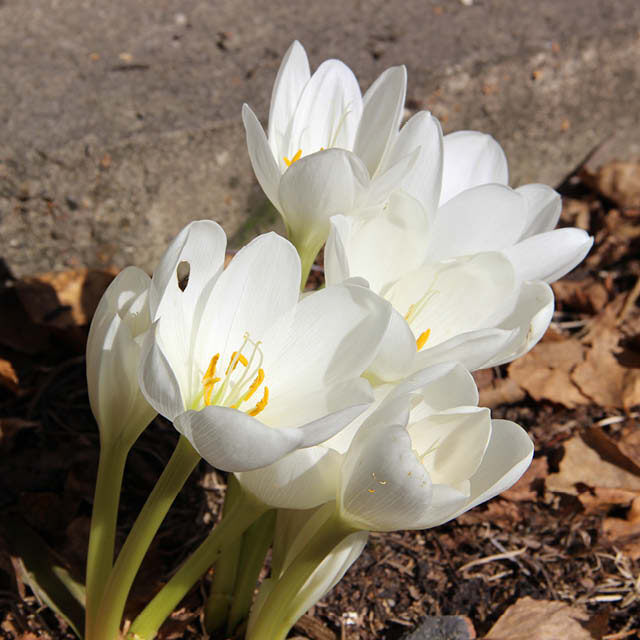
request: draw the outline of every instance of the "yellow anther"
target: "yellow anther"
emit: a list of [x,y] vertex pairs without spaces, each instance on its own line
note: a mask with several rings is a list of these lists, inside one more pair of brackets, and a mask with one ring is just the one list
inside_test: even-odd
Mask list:
[[266,406],[268,402],[269,396],[269,392],[268,387],[265,386],[263,395],[262,399],[258,402],[254,408],[248,412],[248,415],[255,416],[263,410]]
[[411,316],[415,309],[416,304],[411,304],[407,312],[404,317],[404,318],[408,323],[410,320]]
[[234,371],[239,361],[245,368],[248,364],[248,359],[242,354],[234,351],[231,357],[229,364],[225,373],[226,376],[232,371]]
[[416,341],[416,344],[418,351],[422,349],[426,343],[430,335],[431,328],[430,330],[430,328],[420,334]]
[[285,156],[283,159],[287,167],[289,167],[294,163],[301,158],[302,153],[302,149],[299,149],[295,155],[293,156],[291,160],[290,160]]
[[205,405],[209,406],[211,401],[211,397],[215,383],[221,380],[215,374],[217,363],[219,358],[219,354],[215,354],[212,358],[207,370],[202,379],[204,390],[204,399]]
[[367,489],[369,493],[373,494],[374,493],[376,492],[375,489]]
[[243,397],[243,401],[247,401],[255,392],[263,381],[265,376],[264,371],[261,367],[257,373],[256,377]]

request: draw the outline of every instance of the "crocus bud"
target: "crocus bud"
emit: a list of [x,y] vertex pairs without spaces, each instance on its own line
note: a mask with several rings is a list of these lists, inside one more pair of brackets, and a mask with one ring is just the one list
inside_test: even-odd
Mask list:
[[90,404],[99,427],[102,447],[109,446],[118,440],[129,448],[157,413],[149,404],[140,391],[138,383],[138,366],[142,342],[151,323],[148,302],[150,279],[148,275],[136,267],[128,267],[119,274],[106,290],[97,308],[90,327],[86,355],[87,378]]

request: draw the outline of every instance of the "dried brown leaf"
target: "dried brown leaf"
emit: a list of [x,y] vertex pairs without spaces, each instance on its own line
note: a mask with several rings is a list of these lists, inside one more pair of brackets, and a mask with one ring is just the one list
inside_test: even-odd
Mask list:
[[526,393],[511,377],[492,380],[492,383],[484,388],[479,388],[480,396],[479,405],[491,408],[506,404],[512,404],[522,400],[526,397]]
[[582,393],[592,399],[594,403],[606,408],[629,408],[640,403],[640,369],[624,366],[619,357],[623,350],[619,343],[625,337],[619,326],[623,319],[621,315],[626,306],[627,293],[619,296],[604,309],[590,324],[589,331],[583,339],[583,344],[588,347],[584,361],[577,364],[571,375],[571,379],[579,388]]
[[545,457],[534,458],[529,468],[516,484],[501,494],[501,497],[512,501],[535,500],[538,494],[537,487],[547,477],[549,472],[547,458]]
[[570,408],[583,404],[589,404],[590,400],[573,383],[570,375],[574,368],[584,361],[584,347],[576,338],[557,339],[553,334],[540,343],[529,353],[511,363],[508,369],[508,373],[511,378],[537,401],[546,400],[562,404]]
[[633,560],[640,558],[640,496],[637,496],[632,502],[625,519],[619,518],[605,518],[603,522],[603,532],[610,542],[620,549]]
[[0,386],[4,387],[14,393],[18,392],[19,388],[19,378],[11,362],[0,357]]
[[115,275],[111,272],[80,269],[72,271],[44,273],[18,281],[15,286],[19,297],[31,320],[35,323],[62,329],[87,325],[90,321],[102,295]]
[[493,626],[484,640],[559,640],[594,640],[592,635],[584,628],[583,624],[588,621],[588,615],[582,610],[558,601],[535,600],[530,597],[524,597],[509,607]]
[[606,287],[600,282],[591,277],[585,279],[573,281],[567,280],[560,280],[552,284],[552,288],[558,302],[578,311],[592,313],[601,311],[606,305],[609,299],[609,295]]
[[580,436],[576,435],[564,443],[565,452],[559,467],[559,472],[549,475],[546,481],[546,486],[549,490],[577,495],[578,491],[575,485],[580,483],[592,487],[622,488],[632,490],[640,490],[640,477],[623,469],[615,464],[606,461],[592,448],[588,446]]
[[587,514],[605,514],[614,506],[628,507],[640,495],[640,491],[636,490],[621,489],[617,488],[596,487],[591,490],[581,493],[578,497]]
[[588,171],[584,172],[584,177],[589,184],[600,193],[622,207],[631,208],[640,206],[640,162],[621,162],[615,161],[599,168],[593,173]]

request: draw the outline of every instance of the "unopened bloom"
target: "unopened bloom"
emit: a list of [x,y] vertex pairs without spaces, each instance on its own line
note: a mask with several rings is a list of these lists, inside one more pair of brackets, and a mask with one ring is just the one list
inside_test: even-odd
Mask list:
[[93,413],[99,426],[102,446],[107,447],[119,441],[127,450],[157,413],[145,399],[139,389],[137,374],[143,340],[150,326],[148,299],[150,277],[137,267],[128,267],[118,274],[105,292],[97,308],[92,321],[87,342],[86,361],[89,398]]
[[292,244],[273,233],[262,235],[241,250],[223,272],[226,237],[220,226],[210,220],[189,224],[170,245],[153,276],[149,302],[154,325],[145,343],[140,372],[140,385],[150,404],[169,419],[204,458],[219,469],[237,471],[262,467],[301,447],[309,447],[332,436],[366,408],[371,399],[368,383],[359,376],[374,356],[389,319],[388,305],[366,288],[353,284],[327,289],[299,299],[300,261]]
[[264,192],[282,215],[291,240],[305,260],[313,259],[327,238],[329,217],[336,213],[344,213],[383,201],[395,188],[407,181],[417,184],[420,190],[433,191],[423,178],[411,177],[411,168],[416,161],[429,157],[431,149],[421,146],[423,140],[434,140],[423,132],[440,126],[425,112],[399,132],[406,91],[406,71],[404,67],[393,67],[383,72],[363,96],[353,72],[339,60],[327,60],[311,75],[306,52],[296,40],[285,54],[273,88],[267,136],[250,107],[244,104],[243,115],[250,158],[257,178]]

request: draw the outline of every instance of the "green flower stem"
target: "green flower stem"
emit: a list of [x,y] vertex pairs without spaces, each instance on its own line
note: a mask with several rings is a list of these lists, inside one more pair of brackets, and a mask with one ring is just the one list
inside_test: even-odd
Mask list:
[[181,436],[172,456],[141,511],[117,559],[105,588],[98,615],[99,622],[89,627],[85,640],[113,640],[117,637],[127,597],[134,579],[151,542],[171,505],[198,462],[200,457],[185,437]]
[[[223,547],[220,557],[214,566],[214,573],[209,596],[205,608],[205,617],[204,621],[206,630],[209,634],[226,627],[228,615],[236,581],[236,575],[242,549],[243,537],[239,537]],[[224,518],[228,514],[241,495],[241,487],[234,474],[229,474],[222,513]]]
[[260,571],[264,564],[266,554],[273,541],[276,517],[276,511],[272,510],[263,514],[245,533],[243,537],[241,559],[236,578],[236,582],[227,625],[227,635],[231,636],[239,625],[248,618],[253,598],[254,591]]
[[301,284],[300,288],[302,293],[304,290],[316,257],[318,252],[310,251],[302,252],[298,251],[301,259]]
[[113,563],[118,508],[125,463],[130,449],[118,441],[108,446],[101,447],[93,505],[87,559],[86,582],[86,601],[85,628],[88,630],[94,621]]
[[222,549],[232,540],[239,538],[249,526],[269,508],[244,491],[228,514],[219,522],[208,536],[134,621],[127,635],[130,640],[150,640],[155,637],[161,625],[197,581],[219,557]]
[[297,619],[296,601],[300,590],[311,575],[328,554],[345,538],[357,530],[346,525],[335,512],[320,528],[277,581],[261,608],[258,616],[247,635],[247,640],[284,640]]

